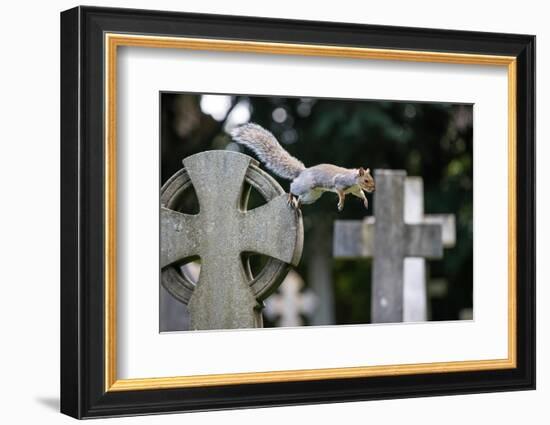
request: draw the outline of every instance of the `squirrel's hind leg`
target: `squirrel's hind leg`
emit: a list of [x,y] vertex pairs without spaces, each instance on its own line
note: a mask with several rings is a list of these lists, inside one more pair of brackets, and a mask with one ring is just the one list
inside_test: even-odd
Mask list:
[[295,209],[299,209],[301,205],[300,206],[300,201],[298,197],[289,192],[288,194],[288,198],[287,203],[288,205]]
[[306,205],[314,203],[314,202],[320,198],[323,193],[323,191],[313,189],[313,190],[308,191],[297,196],[298,204],[299,205]]
[[341,190],[337,190],[338,198],[339,198],[337,206],[338,210],[338,211],[342,211],[344,207],[345,197],[345,192]]

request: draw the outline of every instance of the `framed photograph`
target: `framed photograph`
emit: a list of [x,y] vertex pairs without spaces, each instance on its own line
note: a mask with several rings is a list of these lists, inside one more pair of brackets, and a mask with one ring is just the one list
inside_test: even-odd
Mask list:
[[86,7],[78,7],[61,13],[61,222],[61,412],[79,418],[531,389],[535,388],[535,74],[535,36]]

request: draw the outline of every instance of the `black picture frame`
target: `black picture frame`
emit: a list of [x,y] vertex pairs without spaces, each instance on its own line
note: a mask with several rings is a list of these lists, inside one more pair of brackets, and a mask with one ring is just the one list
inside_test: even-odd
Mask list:
[[[242,17],[124,9],[77,7],[61,13],[61,332],[61,412],[77,418],[83,418],[251,407],[304,404],[535,389],[535,37],[530,35],[505,34]],[[104,286],[105,257],[104,252],[104,144],[104,36],[106,32],[175,36],[355,47],[514,56],[517,60],[517,336],[516,341],[517,367],[511,369],[303,381],[113,392],[105,391]]]

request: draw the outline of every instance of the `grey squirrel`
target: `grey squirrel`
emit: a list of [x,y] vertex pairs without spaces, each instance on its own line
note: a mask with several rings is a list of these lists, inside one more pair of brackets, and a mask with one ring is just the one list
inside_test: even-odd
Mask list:
[[362,200],[366,208],[368,208],[368,201],[364,192],[371,193],[375,191],[375,183],[369,168],[349,169],[330,164],[321,164],[306,168],[304,164],[296,158],[290,155],[279,143],[273,134],[256,123],[248,123],[232,130],[230,134],[234,140],[252,150],[266,167],[279,176],[292,181],[290,187],[289,204],[298,209],[303,204],[311,204],[321,197],[324,192],[335,192],[338,196],[338,211],[343,210],[346,193],[353,195]]

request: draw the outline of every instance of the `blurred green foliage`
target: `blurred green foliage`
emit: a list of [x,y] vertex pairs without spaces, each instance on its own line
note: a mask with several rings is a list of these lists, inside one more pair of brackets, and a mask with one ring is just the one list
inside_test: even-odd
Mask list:
[[[441,103],[433,103],[247,96],[231,96],[231,105],[248,104],[250,111],[250,120],[269,129],[289,152],[310,166],[322,163],[330,163],[351,168],[359,167],[403,169],[411,176],[422,176],[424,183],[425,213],[455,213],[457,221],[457,242],[455,247],[444,251],[444,259],[429,262],[429,275],[433,278],[442,278],[447,282],[445,288],[429,301],[431,320],[457,320],[462,309],[472,308],[473,254],[473,191],[472,106]],[[218,122],[200,109],[200,95],[166,93],[161,96],[162,172],[162,183],[181,167],[181,159],[198,151],[226,148],[230,140],[224,129],[230,114]],[[370,319],[370,289],[371,261],[332,260],[336,324],[367,323]],[[348,199],[344,211],[339,214],[336,209],[336,196],[330,193],[324,195],[317,203],[303,207],[306,244],[303,259],[297,271],[308,281],[308,250],[313,249],[307,242],[312,233],[329,229],[335,219],[359,219],[372,213],[372,198],[369,194],[371,208],[367,211],[358,199]],[[286,191],[290,182],[278,179]]]

